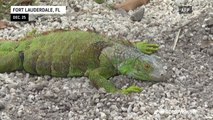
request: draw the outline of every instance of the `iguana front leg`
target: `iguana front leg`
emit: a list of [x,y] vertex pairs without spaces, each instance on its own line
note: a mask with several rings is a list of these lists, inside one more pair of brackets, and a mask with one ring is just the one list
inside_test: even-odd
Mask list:
[[94,85],[98,88],[102,88],[101,87],[105,89],[107,93],[108,92],[113,93],[119,92],[118,93],[126,94],[133,93],[138,93],[142,91],[143,90],[139,87],[133,85],[128,88],[120,90],[116,88],[114,84],[110,81],[107,79],[115,75],[116,73],[116,71],[108,68],[106,67],[100,67],[98,68],[97,68],[89,72],[89,78]]
[[154,53],[159,49],[159,45],[155,44],[150,44],[146,42],[138,42],[134,43],[134,46],[140,50],[141,52],[149,55]]
[[101,67],[97,68],[91,71],[89,71],[89,78],[91,81],[95,86],[95,87],[99,88],[103,87],[106,91],[107,92],[115,93],[118,89],[116,89],[115,85],[111,82],[107,80],[109,78],[115,74],[117,72],[113,71],[112,71],[105,67]]

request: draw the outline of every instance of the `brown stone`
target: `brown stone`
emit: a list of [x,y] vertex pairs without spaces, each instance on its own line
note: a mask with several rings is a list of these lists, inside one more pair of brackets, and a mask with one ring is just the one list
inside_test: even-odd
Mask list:
[[120,4],[115,5],[115,9],[123,9],[128,12],[129,10],[133,10],[140,6],[147,4],[150,0],[126,0],[126,1]]
[[1,21],[0,22],[0,29],[3,29],[7,27],[8,26],[7,22]]

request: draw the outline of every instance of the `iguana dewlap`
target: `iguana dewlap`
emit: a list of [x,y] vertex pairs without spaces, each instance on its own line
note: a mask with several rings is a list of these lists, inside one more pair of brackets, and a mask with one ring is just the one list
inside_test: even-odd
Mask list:
[[10,72],[19,70],[23,70],[32,74],[39,75],[48,75],[58,77],[68,77],[87,76],[96,87],[103,87],[108,92],[121,92],[126,93],[135,92],[139,92],[142,90],[136,86],[131,86],[130,88],[119,90],[108,79],[116,75],[121,74],[140,80],[152,81],[163,80],[165,73],[161,60],[157,57],[153,55],[146,55],[155,52],[158,48],[158,46],[154,44],[148,44],[140,42],[135,44],[131,44],[127,42],[121,41],[115,39],[111,40],[105,36],[90,32],[78,31],[67,31],[65,32],[57,32],[51,33],[47,35],[43,35],[33,38],[29,40],[25,40],[18,42],[13,42],[9,41],[5,42],[0,42],[0,73],[6,72]]

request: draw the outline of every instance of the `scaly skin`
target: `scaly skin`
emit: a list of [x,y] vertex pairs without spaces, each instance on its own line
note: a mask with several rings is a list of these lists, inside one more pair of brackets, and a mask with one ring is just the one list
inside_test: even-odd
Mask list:
[[156,56],[152,55],[147,55],[157,51],[158,47],[157,45],[140,42],[133,44],[126,42],[117,40],[112,40],[96,33],[79,31],[69,31],[65,32],[59,32],[51,33],[47,35],[42,35],[31,39],[18,42],[0,42],[0,72],[10,72],[18,70],[24,70],[32,74],[39,75],[48,75],[58,77],[68,77],[87,76],[91,81],[97,88],[103,87],[108,92],[114,93],[115,92],[120,92],[126,94],[133,92],[141,92],[142,89],[136,86],[130,86],[129,88],[120,90],[115,87],[108,79],[116,75],[121,74],[140,80],[162,80],[165,73],[165,71],[163,70],[161,61]]

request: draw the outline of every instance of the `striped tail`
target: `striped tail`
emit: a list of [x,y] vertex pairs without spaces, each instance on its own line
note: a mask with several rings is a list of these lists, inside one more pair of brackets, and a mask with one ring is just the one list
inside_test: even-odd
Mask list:
[[10,72],[18,70],[22,70],[23,67],[22,62],[22,53],[16,51],[16,49],[18,46],[18,42],[6,41],[0,41],[0,73],[6,72]]

